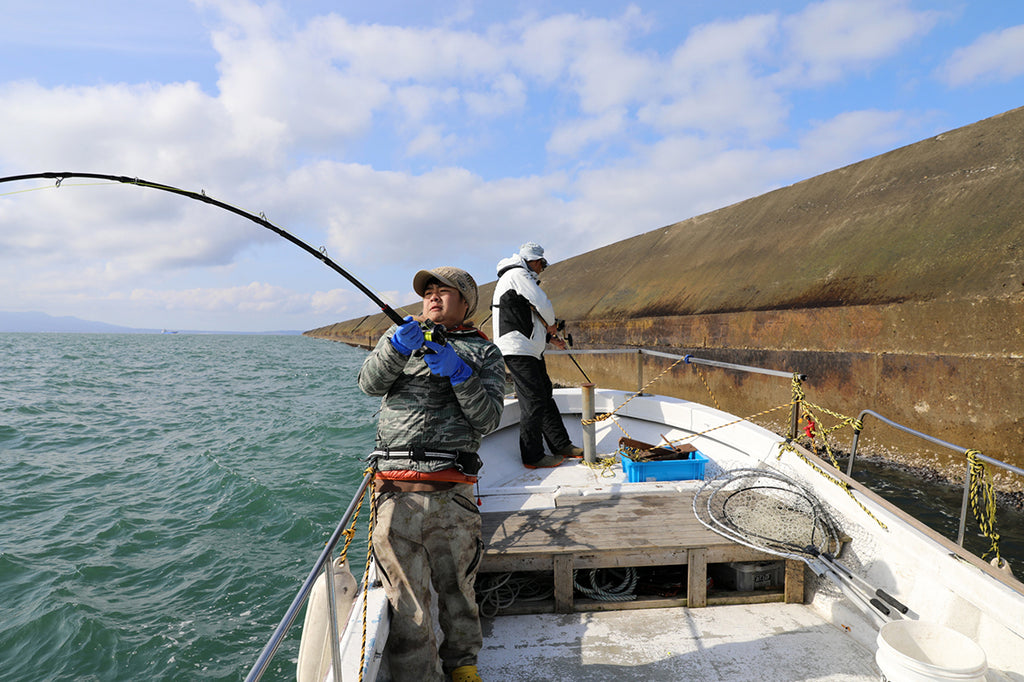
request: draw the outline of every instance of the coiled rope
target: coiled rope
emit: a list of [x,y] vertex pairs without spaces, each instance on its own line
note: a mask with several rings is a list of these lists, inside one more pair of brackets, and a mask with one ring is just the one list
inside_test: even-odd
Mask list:
[[[578,591],[596,600],[611,602],[631,601],[636,599],[635,589],[638,581],[638,574],[635,568],[629,567],[622,569],[592,569],[587,572],[590,583],[589,587],[580,583],[578,570],[573,572],[573,584]],[[603,579],[615,576],[620,571],[622,571],[622,580],[616,585]]]
[[999,541],[1000,537],[995,528],[996,516],[996,498],[991,473],[979,458],[980,451],[971,449],[964,452],[970,464],[970,484],[969,497],[971,509],[982,532],[990,540],[990,547],[982,556],[983,560],[990,554],[994,554],[994,565],[1000,568],[1003,564],[999,549]]
[[490,618],[496,616],[500,611],[508,608],[518,601],[541,601],[553,597],[554,590],[551,584],[528,574],[504,573],[478,576],[476,587],[481,615]]

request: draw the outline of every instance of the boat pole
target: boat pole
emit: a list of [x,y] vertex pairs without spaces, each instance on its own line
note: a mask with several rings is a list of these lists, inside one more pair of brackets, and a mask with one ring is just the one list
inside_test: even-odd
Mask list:
[[591,383],[581,384],[582,400],[582,423],[583,439],[584,461],[593,465],[597,461],[596,446],[595,397],[595,385]]

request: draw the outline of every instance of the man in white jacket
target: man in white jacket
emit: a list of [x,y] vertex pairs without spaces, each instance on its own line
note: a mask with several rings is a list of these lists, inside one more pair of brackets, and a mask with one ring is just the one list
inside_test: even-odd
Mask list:
[[[526,242],[518,253],[499,262],[497,270],[498,278],[493,297],[493,334],[513,381],[521,410],[520,431],[520,447],[523,464],[528,468],[548,468],[560,465],[566,457],[582,457],[583,451],[572,444],[552,396],[552,385],[547,373],[543,354],[549,335],[553,344],[564,350],[567,346],[557,335],[555,316],[552,303],[539,286],[538,276],[547,266],[543,248],[534,242]],[[545,441],[551,454],[544,454]]]

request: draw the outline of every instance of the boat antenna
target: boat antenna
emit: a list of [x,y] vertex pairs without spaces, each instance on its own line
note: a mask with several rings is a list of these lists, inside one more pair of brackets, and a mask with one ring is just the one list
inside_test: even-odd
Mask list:
[[310,254],[344,277],[378,306],[385,315],[398,325],[404,324],[404,319],[390,306],[343,268],[327,256],[325,249],[316,249],[280,227],[270,222],[263,214],[257,215],[208,196],[204,191],[198,192],[126,176],[79,172],[41,172],[35,173],[0,177],[0,184],[35,179],[54,179],[58,188],[66,178],[79,178],[104,180],[154,189],[182,196],[215,206],[245,218],[277,234]]

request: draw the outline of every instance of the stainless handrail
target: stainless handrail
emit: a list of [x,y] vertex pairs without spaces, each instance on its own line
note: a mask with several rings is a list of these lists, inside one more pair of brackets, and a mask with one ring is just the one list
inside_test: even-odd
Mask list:
[[[544,352],[548,355],[575,355],[598,354],[637,354],[676,360],[682,359],[688,364],[698,364],[752,373],[756,373],[786,378],[792,378],[795,373],[752,366],[698,358],[690,354],[682,355],[650,350],[642,348],[626,348],[622,349],[596,349],[586,350],[574,349],[570,351],[555,350]],[[801,381],[806,380],[807,376],[800,373],[799,377]]]
[[[643,389],[643,356],[647,355],[660,358],[676,360],[683,359],[686,363],[787,378],[795,378],[801,382],[806,381],[807,375],[699,358],[638,348],[572,350],[573,355],[598,354],[615,354],[634,353],[638,355],[637,363],[638,393]],[[967,449],[905,426],[887,418],[872,410],[864,409],[857,418],[861,428],[855,428],[852,447],[846,473],[851,476],[864,417],[870,415],[893,427],[938,445],[965,454]],[[964,491],[959,522],[957,544],[963,546],[972,472],[972,468],[968,462],[964,483]],[[1020,475],[1024,475],[1024,470],[978,452],[977,457],[983,461]],[[789,438],[796,438],[800,405],[798,401],[793,405]],[[565,354],[569,351],[548,351],[549,355]]]
[[[853,439],[846,474],[851,477],[856,455],[860,434],[863,429],[864,417],[869,415],[896,429],[923,439],[935,444],[963,454],[967,453],[968,449],[915,430],[892,420],[872,410],[866,409],[860,413],[857,420],[859,427],[855,426]],[[962,501],[957,540],[958,545],[963,546],[966,522],[966,518],[972,474],[972,467],[968,461],[965,475],[963,501]],[[977,457],[981,460],[1017,474],[1024,476],[1024,470],[978,452]]]
[[[795,377],[801,382],[807,380],[807,375],[799,373],[789,372],[733,363],[697,358],[690,354],[682,355],[650,350],[642,348],[622,348],[618,349],[602,349],[562,351],[545,351],[549,355],[561,355],[570,354],[574,355],[595,354],[637,354],[637,391],[640,396],[644,387],[643,374],[643,356],[649,356],[675,360],[683,360],[688,364],[703,365],[719,368],[791,379]],[[800,407],[799,403],[793,403],[791,418],[790,438],[795,438],[797,434],[799,411]]]
[[[315,582],[325,565],[331,562],[334,549],[344,534],[345,530],[374,474],[371,470],[364,477],[342,518],[306,580],[301,587],[273,634],[246,678],[246,682],[257,682],[266,671],[273,657],[310,593]],[[332,646],[337,647],[337,639],[332,637]]]

